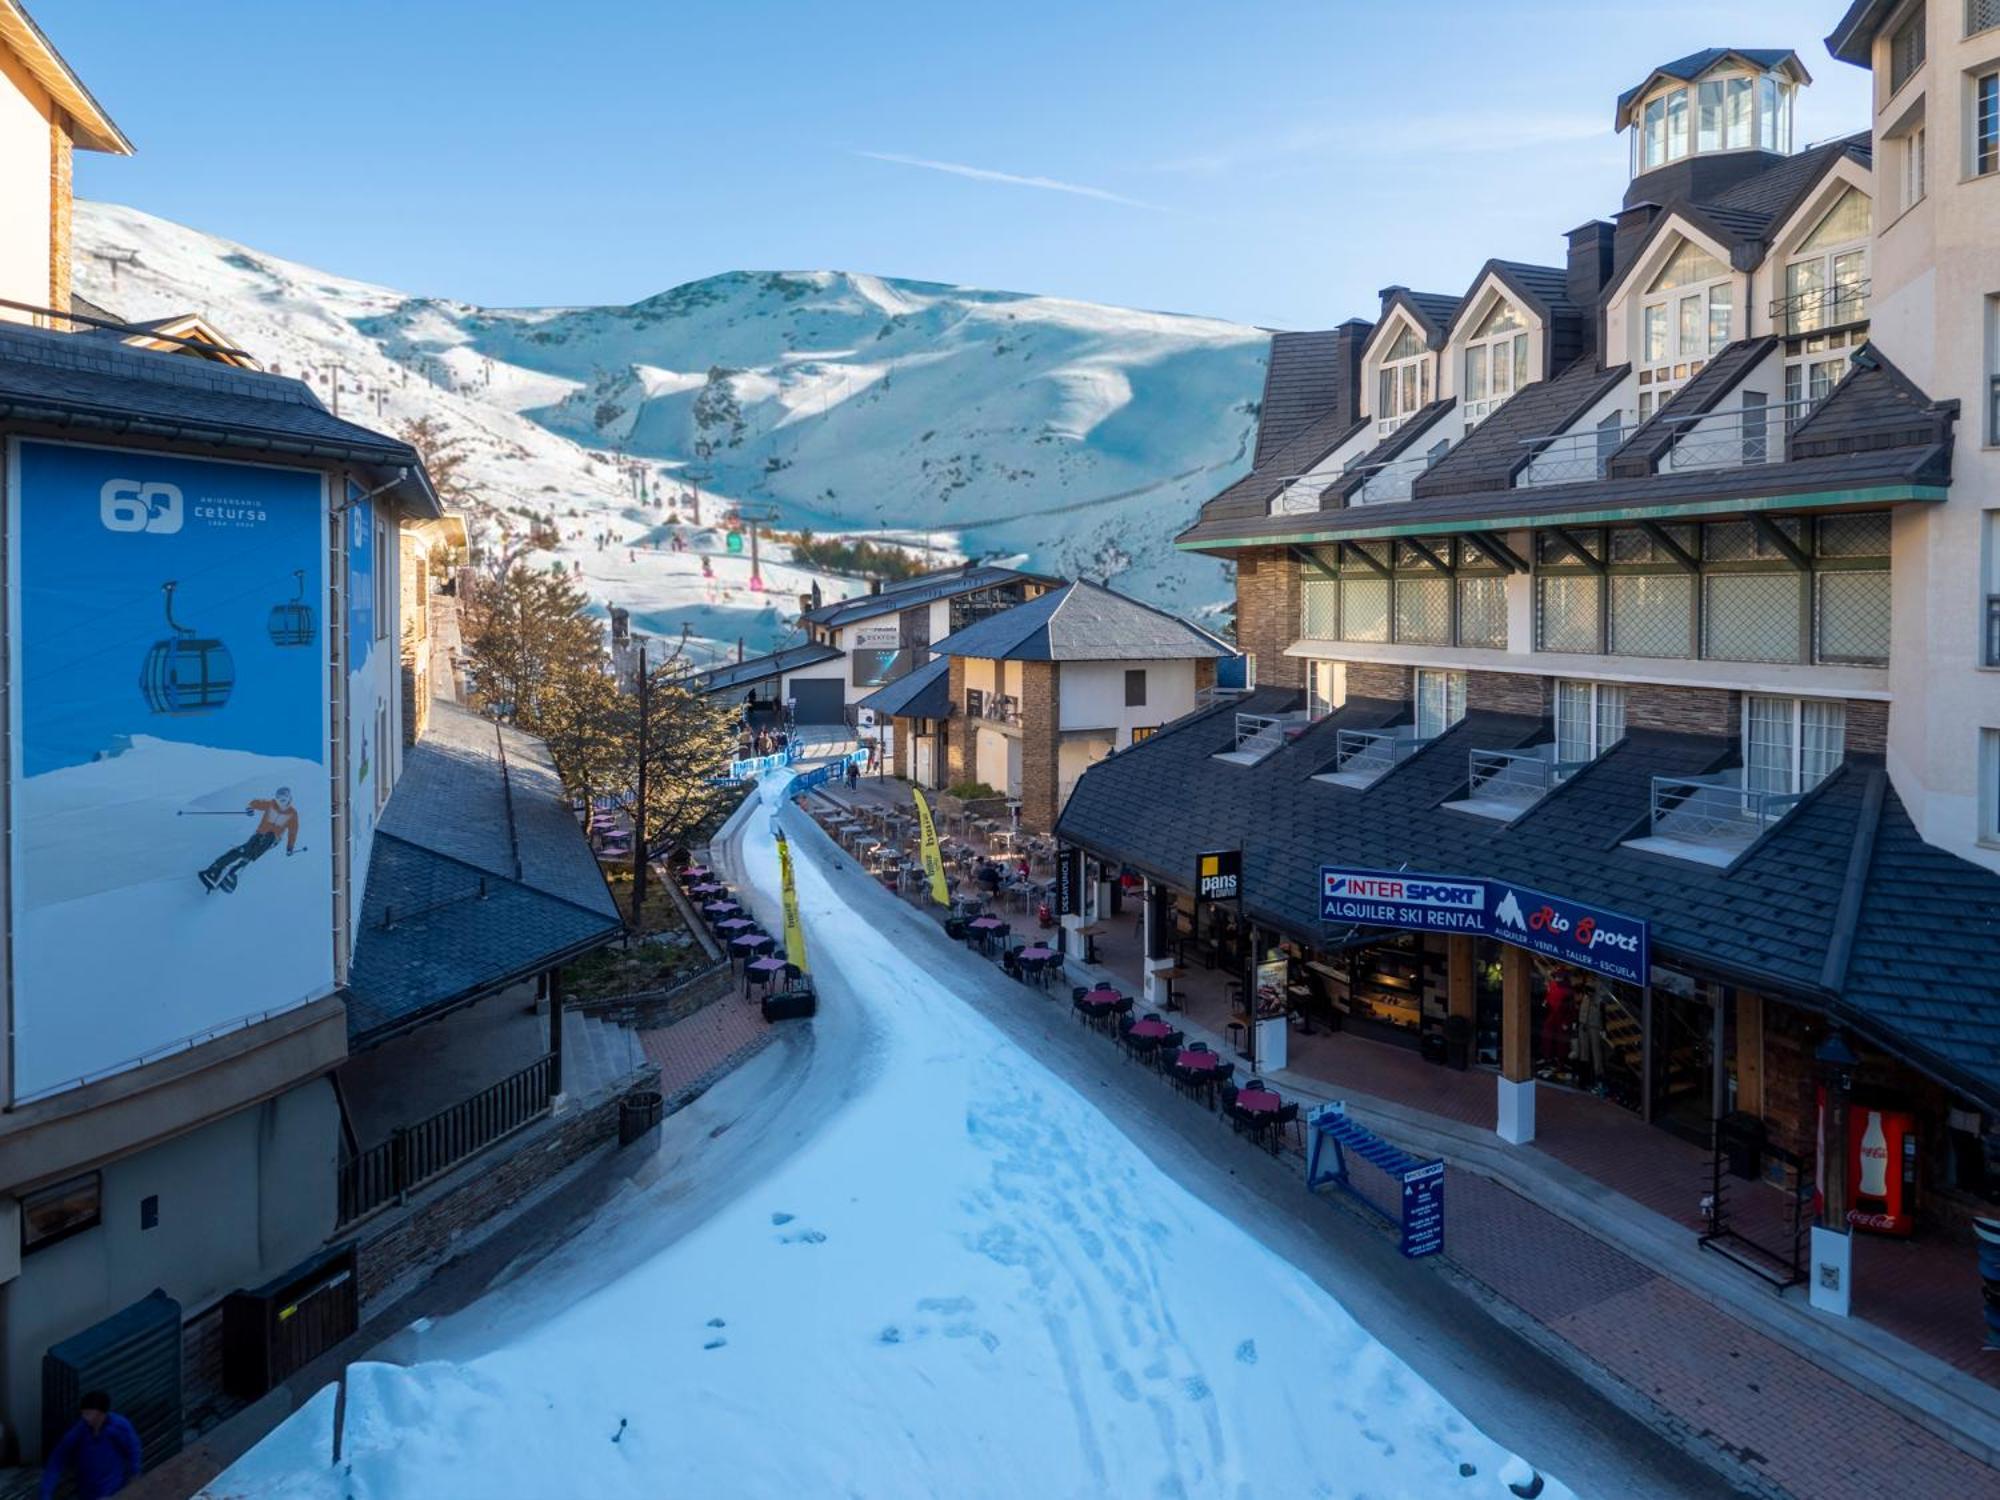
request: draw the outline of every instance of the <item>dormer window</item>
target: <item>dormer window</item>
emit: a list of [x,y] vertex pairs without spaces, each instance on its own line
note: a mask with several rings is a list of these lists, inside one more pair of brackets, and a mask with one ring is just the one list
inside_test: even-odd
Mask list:
[[1388,436],[1431,400],[1428,350],[1413,328],[1406,324],[1384,355],[1378,374],[1376,412],[1378,435]]
[[1642,422],[1731,339],[1734,283],[1728,267],[1695,243],[1684,240],[1649,287],[1642,305],[1638,416]]
[[1512,303],[1501,297],[1478,326],[1465,348],[1462,398],[1468,430],[1505,402],[1514,392],[1529,383],[1529,335],[1527,323]]

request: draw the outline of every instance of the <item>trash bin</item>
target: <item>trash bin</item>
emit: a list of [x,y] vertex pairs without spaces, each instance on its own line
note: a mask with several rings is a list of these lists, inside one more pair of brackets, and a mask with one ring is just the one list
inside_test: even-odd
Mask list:
[[1448,1059],[1448,1046],[1445,1032],[1435,1028],[1427,1028],[1420,1034],[1420,1054],[1425,1061],[1436,1064],[1444,1064]]
[[1465,1071],[1469,1065],[1473,1036],[1473,1026],[1470,1019],[1461,1015],[1451,1015],[1444,1021],[1444,1034],[1445,1064],[1454,1070]]
[[1762,1174],[1762,1158],[1767,1141],[1767,1129],[1762,1119],[1745,1111],[1733,1111],[1723,1116],[1718,1123],[1720,1143],[1730,1175],[1746,1180],[1758,1180]]
[[628,1146],[661,1123],[664,1113],[664,1096],[656,1090],[636,1090],[621,1097],[619,1108],[619,1145]]

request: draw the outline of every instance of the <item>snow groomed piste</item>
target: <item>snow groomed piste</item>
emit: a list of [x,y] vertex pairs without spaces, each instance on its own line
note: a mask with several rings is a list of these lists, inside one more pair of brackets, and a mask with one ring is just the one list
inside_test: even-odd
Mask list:
[[[501,1285],[461,1313],[405,1338],[414,1362],[350,1367],[341,1463],[330,1464],[332,1402],[324,1392],[206,1492],[239,1500],[426,1500],[433,1495],[651,1497],[668,1494],[1008,1497],[1089,1495],[1466,1497],[1570,1494],[1488,1439],[1309,1278],[1164,1174],[1096,1108],[967,1006],[949,1003],[921,940],[871,926],[837,888],[836,856],[789,801],[792,778],[769,776],[727,834],[745,895],[775,910],[780,890],[776,833],[789,835],[801,921],[812,936],[823,1007],[797,1072],[722,1136],[709,1099],[693,1108],[685,1146],[670,1120],[661,1150],[681,1165],[606,1212],[578,1246]],[[699,1181],[703,1158],[759,1131],[754,1157],[721,1186]]]

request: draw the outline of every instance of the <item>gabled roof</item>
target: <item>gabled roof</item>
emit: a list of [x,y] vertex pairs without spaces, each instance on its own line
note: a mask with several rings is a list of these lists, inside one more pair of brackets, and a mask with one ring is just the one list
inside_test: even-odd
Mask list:
[[859,701],[856,707],[873,709],[879,716],[942,719],[949,716],[951,705],[949,690],[949,657],[939,656],[898,678]]
[[1411,491],[1416,498],[1484,491],[1509,487],[1545,444],[1529,441],[1562,433],[1625,378],[1630,365],[1602,368],[1590,356],[1575,361],[1554,379],[1534,382],[1504,402],[1414,482]]
[[352,463],[378,472],[405,506],[424,519],[443,514],[419,456],[409,444],[331,415],[306,385],[293,379],[206,361],[163,358],[156,352],[19,325],[0,325],[0,418],[92,432],[109,432],[236,448],[279,462],[289,457]]
[[[1318,868],[1323,862],[1504,879],[1647,919],[1658,959],[1683,962],[1821,1005],[1944,1078],[2000,1103],[2000,988],[1989,959],[2000,936],[2000,877],[1921,843],[1873,757],[1855,756],[1733,864],[1723,867],[1667,858],[1622,846],[1646,824],[1652,777],[1696,775],[1738,762],[1736,739],[1639,728],[1509,824],[1448,808],[1464,793],[1470,749],[1515,747],[1548,737],[1546,720],[1479,709],[1363,790],[1316,781],[1343,727],[1376,728],[1407,719],[1405,703],[1356,698],[1251,767],[1214,758],[1234,745],[1234,712],[1277,713],[1297,705],[1296,693],[1264,689],[1231,705],[1190,716],[1085,771],[1058,819],[1059,836],[1182,887],[1202,849],[1243,848],[1245,901],[1253,919],[1317,944],[1328,941],[1317,910]],[[1858,905],[1847,899],[1850,870],[1872,851]],[[1841,964],[1847,912],[1862,912],[1851,960]],[[1911,952],[1911,932],[1945,934]]]
[[405,753],[403,771],[376,827],[349,986],[348,1019],[350,1046],[372,1045],[414,1024],[488,994],[607,941],[622,931],[622,921],[543,743],[445,700],[433,701],[427,734]]
[[1798,458],[1946,443],[1959,406],[1956,401],[1934,402],[1870,342],[1852,354],[1849,370],[1835,390],[1794,428],[1789,438],[1789,453]]
[[1580,312],[1568,295],[1567,269],[1499,259],[1489,259],[1472,280],[1467,294],[1455,312],[1451,332],[1456,333],[1458,324],[1471,315],[1478,288],[1490,274],[1540,317],[1546,327],[1551,325],[1558,316]]
[[1029,602],[978,620],[931,646],[938,655],[1021,661],[1113,661],[1211,659],[1235,655],[1234,650],[1212,634],[1177,617],[1095,583],[1080,580]]
[[134,147],[17,0],[0,0],[0,43],[20,58],[23,66],[49,94],[69,118],[73,143],[86,149],[121,155],[132,155]]
[[777,678],[786,672],[843,657],[843,651],[823,643],[809,642],[763,655],[716,667],[694,674],[692,680],[698,691],[712,693]]
[[1420,292],[1398,285],[1384,288],[1381,293],[1381,315],[1375,327],[1379,329],[1388,323],[1393,310],[1400,307],[1406,310],[1424,334],[1428,346],[1433,349],[1442,347],[1461,304],[1461,298],[1451,294]]
[[939,570],[884,585],[879,591],[821,605],[800,615],[802,621],[834,628],[930,602],[1015,581],[1052,585],[1060,580],[994,565],[969,563],[948,569]]
[[1323,413],[1340,406],[1344,378],[1340,358],[1344,330],[1368,327],[1359,319],[1338,329],[1306,332],[1280,332],[1272,334],[1252,464],[1253,471],[1266,464],[1276,452]]
[[1711,47],[1704,49],[1655,67],[1640,84],[1621,93],[1616,103],[1614,129],[1621,130],[1630,124],[1630,108],[1657,83],[1666,80],[1693,82],[1721,63],[1730,60],[1741,60],[1760,72],[1786,68],[1797,82],[1810,83],[1810,77],[1796,53],[1789,49]]

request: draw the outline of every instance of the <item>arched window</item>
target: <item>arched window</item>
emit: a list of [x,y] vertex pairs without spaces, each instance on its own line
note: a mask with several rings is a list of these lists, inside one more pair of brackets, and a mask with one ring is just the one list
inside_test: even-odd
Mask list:
[[1378,435],[1386,435],[1394,431],[1432,398],[1429,353],[1416,331],[1407,322],[1383,356],[1378,375],[1375,413]]
[[1643,422],[1675,391],[1732,338],[1733,281],[1728,267],[1695,243],[1684,238],[1648,289],[1641,304],[1638,419]]
[[1529,333],[1527,324],[1516,307],[1504,298],[1498,298],[1465,347],[1462,397],[1467,429],[1475,425],[1529,381]]

